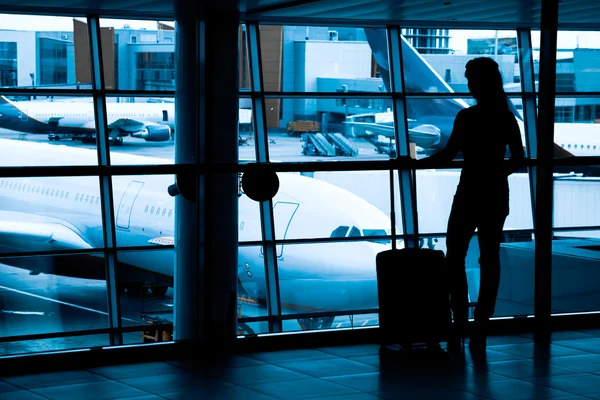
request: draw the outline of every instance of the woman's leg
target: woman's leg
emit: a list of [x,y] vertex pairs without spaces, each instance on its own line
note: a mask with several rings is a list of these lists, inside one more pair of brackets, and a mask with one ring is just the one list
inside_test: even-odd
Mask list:
[[465,261],[470,241],[474,233],[476,225],[475,214],[469,211],[469,206],[465,200],[456,195],[453,203],[451,212],[448,223],[446,246],[446,257],[449,279],[451,304],[455,326],[463,337],[468,319],[468,292]]

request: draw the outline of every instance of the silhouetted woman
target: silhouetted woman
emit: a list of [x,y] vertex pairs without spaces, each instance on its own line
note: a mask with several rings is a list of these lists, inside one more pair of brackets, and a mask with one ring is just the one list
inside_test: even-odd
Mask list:
[[[468,294],[465,261],[470,241],[477,227],[480,253],[480,287],[477,305],[474,312],[475,328],[472,332],[469,345],[472,350],[484,350],[486,345],[487,328],[490,318],[494,313],[500,277],[500,264],[499,253],[504,222],[509,212],[509,193],[508,176],[515,171],[519,163],[524,157],[520,131],[514,115],[509,109],[498,64],[490,58],[481,57],[467,62],[465,75],[468,80],[468,88],[478,104],[469,108],[461,110],[456,117],[451,135],[445,148],[438,153],[421,161],[426,163],[453,159],[461,151],[464,159],[464,164],[450,214],[447,228],[446,255],[448,266],[451,303],[454,321],[454,334],[449,342],[450,350],[457,349],[464,337],[468,318]],[[504,161],[507,145],[511,153],[510,161]]]

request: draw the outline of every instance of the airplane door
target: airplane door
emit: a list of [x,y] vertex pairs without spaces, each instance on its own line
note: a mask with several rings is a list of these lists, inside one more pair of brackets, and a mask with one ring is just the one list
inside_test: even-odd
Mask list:
[[22,121],[27,121],[28,119],[27,111],[25,110],[21,110],[23,111],[19,111],[18,116],[18,118]]
[[134,203],[144,183],[139,181],[131,181],[121,199],[117,213],[117,228],[125,229],[129,229],[130,223],[130,219]]
[[[286,239],[288,229],[292,219],[299,206],[299,203],[285,202],[276,202],[273,208],[274,220],[275,234],[276,240]],[[277,244],[277,258],[282,257],[284,244]]]
[[163,110],[162,113],[163,120],[164,122],[168,122],[169,121],[168,116],[168,112],[167,110]]

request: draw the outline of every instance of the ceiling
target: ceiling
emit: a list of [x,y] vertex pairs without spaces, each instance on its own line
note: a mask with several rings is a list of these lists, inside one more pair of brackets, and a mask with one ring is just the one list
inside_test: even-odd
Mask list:
[[[370,24],[401,23],[405,25],[434,26],[489,26],[493,24],[500,26],[539,26],[541,15],[541,4],[543,0],[239,0],[238,4],[242,13],[247,19],[272,21],[281,20],[298,22],[319,19],[331,24],[336,22],[342,24],[346,22]],[[115,16],[126,16],[130,18],[158,18],[162,20],[174,18],[174,4],[176,0],[0,0],[0,13],[7,12],[56,14],[75,13],[96,13]],[[600,26],[600,0],[559,0],[559,24],[571,26]]]

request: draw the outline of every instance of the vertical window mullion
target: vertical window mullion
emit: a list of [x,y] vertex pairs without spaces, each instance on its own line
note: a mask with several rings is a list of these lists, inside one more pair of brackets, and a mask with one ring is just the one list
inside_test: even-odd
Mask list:
[[[388,53],[391,89],[394,101],[394,117],[395,121],[394,125],[396,146],[396,153],[400,156],[408,156],[410,152],[406,106],[406,100],[403,96],[405,92],[404,87],[404,80],[402,64],[402,42],[401,31],[398,26],[388,27]],[[405,239],[405,247],[416,247],[418,244],[418,229],[416,195],[416,174],[414,170],[398,169],[400,192],[400,199],[402,210],[402,222],[403,232]]]
[[[110,340],[110,345],[118,345],[123,343],[121,328],[121,322],[120,301],[117,286],[116,270],[117,260],[116,239],[112,183],[112,177],[103,175],[99,179],[103,227],[103,236],[106,249],[105,254],[105,277],[107,285],[107,297],[109,317],[109,325],[111,329]],[[92,81],[98,161],[100,166],[110,166],[110,161],[108,131],[104,80],[101,47],[101,30],[99,24],[99,18],[96,14],[87,17],[91,65],[92,69]]]
[[[269,323],[269,331],[274,334],[282,331],[280,295],[275,237],[273,207],[272,200],[260,202],[260,212],[263,247],[266,289],[267,293],[267,307],[270,318]],[[252,105],[255,135],[257,164],[264,164],[269,162],[268,145],[268,136],[266,122],[264,91],[264,87],[262,79],[262,72],[259,27],[257,23],[251,23],[246,25],[248,33],[250,70],[252,94]]]

